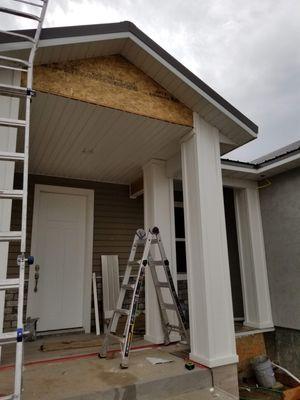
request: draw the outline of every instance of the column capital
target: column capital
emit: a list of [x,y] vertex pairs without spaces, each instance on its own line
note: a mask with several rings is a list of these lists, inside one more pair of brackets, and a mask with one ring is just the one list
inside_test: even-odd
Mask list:
[[165,160],[157,159],[152,159],[147,162],[147,163],[142,166],[143,170],[147,169],[148,168],[155,165],[160,166],[162,167],[166,165],[166,161]]

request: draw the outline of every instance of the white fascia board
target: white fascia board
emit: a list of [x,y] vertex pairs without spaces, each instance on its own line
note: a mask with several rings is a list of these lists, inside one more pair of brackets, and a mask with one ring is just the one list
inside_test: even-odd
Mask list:
[[[50,47],[63,45],[83,43],[98,41],[112,40],[115,39],[129,38],[128,33],[124,32],[125,33],[115,33],[94,35],[80,36],[69,37],[50,39],[43,39],[39,41],[38,48],[45,47]],[[24,41],[25,42],[5,43],[0,45],[0,52],[9,51],[13,51],[27,49],[31,48],[30,42]]]
[[300,153],[299,153],[292,155],[283,159],[265,166],[260,167],[256,169],[252,168],[237,166],[233,165],[221,164],[221,166],[222,170],[226,171],[232,171],[245,173],[249,174],[248,176],[252,178],[253,177],[257,177],[257,179],[262,178],[261,174],[262,175],[263,175],[267,173],[271,173],[274,171],[276,174],[276,169],[280,167],[288,164],[292,164],[299,160],[300,162]]
[[[189,86],[224,114],[231,119],[244,130],[254,138],[256,138],[257,134],[216,101],[192,82],[155,52],[146,45],[131,32],[121,32],[119,33],[105,34],[81,36],[61,38],[39,40],[39,47],[46,47],[70,44],[91,42],[125,38],[129,38],[140,47],[178,77]],[[10,51],[28,49],[31,47],[29,42],[18,42],[14,43],[0,44],[0,52],[5,51]]]
[[129,33],[129,38],[153,57],[178,77],[195,91],[208,101],[223,113],[231,119],[254,138],[258,136],[247,126],[221,105],[213,99],[196,85],[192,82],[175,68],[166,61],[155,52],[146,45],[139,39],[131,33]]
[[255,176],[259,170],[247,167],[236,166],[234,165],[223,164],[221,159],[221,166],[222,170],[227,171],[225,170],[230,171],[246,173],[252,176]]
[[296,162],[294,161],[300,160],[300,153],[298,153],[291,156],[265,166],[266,167],[261,167],[256,171],[260,174],[263,174],[271,171],[286,164]]

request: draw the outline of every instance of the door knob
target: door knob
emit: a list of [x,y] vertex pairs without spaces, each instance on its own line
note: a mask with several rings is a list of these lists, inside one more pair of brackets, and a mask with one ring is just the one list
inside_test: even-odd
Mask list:
[[34,292],[37,292],[38,288],[39,274],[40,266],[37,264],[35,267],[35,276],[34,274],[35,283]]

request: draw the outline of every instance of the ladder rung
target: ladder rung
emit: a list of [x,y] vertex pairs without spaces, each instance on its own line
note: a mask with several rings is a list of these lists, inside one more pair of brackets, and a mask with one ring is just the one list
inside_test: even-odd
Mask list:
[[0,95],[12,96],[17,97],[25,97],[28,95],[32,95],[32,92],[25,87],[13,86],[2,84],[0,84]]
[[[2,345],[4,344],[15,343],[16,341],[17,334],[15,330],[14,332],[10,332],[2,333],[0,335],[0,344]],[[23,336],[25,336],[29,334],[30,333],[29,331],[25,331],[24,333],[23,331]]]
[[0,33],[15,37],[24,39],[29,41],[33,43],[34,43],[34,38],[33,38],[29,36],[12,31],[10,31],[0,30]]
[[13,394],[9,395],[3,397],[0,397],[0,400],[11,400],[15,399],[15,395]]
[[134,290],[135,285],[133,284],[123,284],[121,285],[122,289],[129,290]]
[[11,119],[4,118],[0,118],[0,126],[17,127],[25,127],[26,123],[26,121],[25,120]]
[[126,265],[131,266],[136,266],[140,265],[140,261],[142,260],[136,260],[134,261],[128,261],[128,264]]
[[2,55],[0,55],[0,60],[2,60],[10,62],[19,63],[24,65],[28,67],[30,66],[29,62],[28,61],[16,58],[4,56]]
[[16,332],[8,332],[4,333],[1,333],[0,336],[0,344],[13,343],[15,342],[16,338]]
[[[140,245],[144,245],[146,243],[147,239],[138,239],[136,243],[136,244]],[[151,242],[151,244],[156,244],[158,243],[157,239],[152,239]]]
[[10,289],[15,288],[19,288],[19,279],[6,279],[4,280],[0,280],[0,290]]
[[40,17],[36,15],[28,13],[18,10],[12,9],[5,7],[0,7],[0,12],[8,14],[17,16],[34,20],[39,21],[40,21]]
[[21,240],[22,234],[22,232],[20,231],[12,231],[8,232],[0,232],[0,242],[18,241]]
[[177,307],[173,304],[167,303],[163,303],[163,307],[167,310],[177,310]]
[[163,261],[161,260],[151,260],[149,264],[152,266],[163,266]]
[[157,282],[155,286],[163,288],[169,288],[169,283],[167,282]]
[[130,312],[130,310],[128,309],[116,309],[115,312],[122,315],[128,316]]
[[0,190],[0,199],[22,199],[23,195],[23,191],[21,190]]
[[125,340],[123,340],[125,339],[112,333],[109,333],[108,331],[107,335],[111,338],[123,344]]
[[24,157],[24,153],[6,152],[0,152],[0,161],[24,161],[25,155]]
[[175,325],[168,324],[168,328],[173,331],[182,332],[182,330],[179,326]]
[[[35,6],[42,8],[44,6],[41,4],[35,3],[31,1],[23,0],[13,0],[13,1],[21,3],[30,5]],[[40,0],[42,1],[44,0]]]
[[16,67],[8,66],[4,65],[0,65],[0,69],[3,69],[15,71],[26,72],[27,74],[28,70],[27,69]]

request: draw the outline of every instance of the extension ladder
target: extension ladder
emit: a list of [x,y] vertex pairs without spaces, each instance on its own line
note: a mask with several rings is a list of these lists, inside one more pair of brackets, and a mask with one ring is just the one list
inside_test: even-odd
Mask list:
[[[146,234],[143,229],[138,229],[136,232],[127,265],[116,308],[110,321],[104,341],[99,353],[99,358],[105,358],[111,341],[116,341],[120,343],[121,347],[121,368],[128,368],[129,357],[129,353],[134,331],[134,327],[138,306],[141,289],[144,282],[145,270],[147,265],[150,270],[157,296],[160,312],[165,345],[170,344],[170,333],[173,331],[178,332],[183,340],[187,341],[187,335],[185,327],[185,319],[175,288],[169,266],[169,262],[166,256],[160,233],[158,228],[155,227]],[[117,331],[119,320],[121,316],[126,316],[126,322],[123,336],[118,336]],[[178,321],[178,325],[171,324],[167,310],[172,310],[176,312]],[[137,249],[140,244],[144,248],[141,260],[135,260]],[[138,266],[138,272],[136,278],[135,283],[131,283],[133,279],[131,275],[133,266]],[[157,267],[163,269],[166,280],[162,281],[158,279]],[[126,300],[126,296],[131,293],[131,300],[129,309],[124,307]],[[153,245],[157,245],[158,249],[159,259],[154,259]],[[170,295],[172,303],[167,302],[163,293],[164,288]]]
[[[0,71],[6,70],[14,72],[15,71],[26,74],[27,82],[26,87],[9,85],[0,82],[0,96],[7,96],[19,99],[25,101],[25,120],[0,117],[0,126],[16,128],[24,130],[24,148],[23,153],[9,152],[0,151],[0,161],[23,162],[23,190],[0,190],[0,199],[18,199],[22,201],[22,212],[21,231],[0,232],[0,242],[20,241],[20,251],[21,255],[18,256],[17,263],[19,267],[19,279],[8,279],[0,280],[0,290],[10,289],[14,288],[18,289],[18,298],[17,327],[16,332],[9,332],[0,334],[0,345],[16,342],[15,374],[14,385],[14,393],[0,399],[21,399],[22,385],[23,353],[23,341],[26,333],[23,329],[24,282],[25,276],[25,267],[26,261],[29,265],[33,263],[33,257],[25,258],[26,246],[26,232],[28,177],[29,136],[30,118],[30,109],[31,99],[34,94],[32,89],[33,71],[33,64],[48,3],[48,0],[11,0],[13,8],[9,8],[0,6],[0,12],[5,14],[27,19],[33,21],[37,24],[32,37],[16,31],[6,31],[0,30],[0,34],[4,34],[18,42],[29,42],[29,54],[27,59],[20,59],[0,54]],[[24,7],[34,11],[25,12]],[[16,3],[21,3],[18,10]]]

